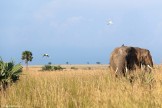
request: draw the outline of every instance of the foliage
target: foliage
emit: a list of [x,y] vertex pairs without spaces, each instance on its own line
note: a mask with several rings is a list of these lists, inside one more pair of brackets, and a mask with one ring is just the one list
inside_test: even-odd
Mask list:
[[52,71],[59,70],[63,70],[65,68],[62,68],[62,67],[58,65],[59,66],[53,66],[50,64],[46,65],[45,64],[42,68],[42,71]]
[[53,62],[48,62],[48,65],[51,65],[52,63]]
[[51,71],[52,70],[52,66],[50,65],[45,65],[42,67],[42,71]]
[[71,69],[77,70],[79,68],[75,67],[71,67]]
[[33,53],[29,51],[26,51],[22,52],[22,58],[20,59],[25,60],[26,67],[28,67],[28,63],[30,60],[31,62],[33,58],[32,54]]
[[58,65],[59,66],[53,66],[53,69],[56,70],[63,70],[65,68],[62,68],[62,67]]
[[96,64],[101,64],[101,62],[96,62]]
[[12,60],[12,62],[8,62],[8,63],[3,62],[2,58],[0,61],[0,91],[1,89],[5,89],[9,86],[7,85],[10,85],[20,79],[19,78],[19,77],[22,72],[22,66],[20,64],[16,64],[16,66]]

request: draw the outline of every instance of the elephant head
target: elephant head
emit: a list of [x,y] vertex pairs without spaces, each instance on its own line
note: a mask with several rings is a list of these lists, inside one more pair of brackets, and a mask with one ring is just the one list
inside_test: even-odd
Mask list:
[[136,48],[137,52],[138,63],[140,63],[138,65],[141,69],[143,65],[144,66],[147,68],[152,69],[153,68],[153,64],[152,57],[149,50],[141,48]]

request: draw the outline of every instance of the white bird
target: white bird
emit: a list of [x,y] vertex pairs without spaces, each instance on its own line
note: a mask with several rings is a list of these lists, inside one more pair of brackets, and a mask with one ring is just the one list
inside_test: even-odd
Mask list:
[[107,22],[107,25],[112,25],[113,23],[111,19],[110,18]]
[[49,55],[48,54],[44,54],[43,57],[46,57],[44,56],[49,57]]

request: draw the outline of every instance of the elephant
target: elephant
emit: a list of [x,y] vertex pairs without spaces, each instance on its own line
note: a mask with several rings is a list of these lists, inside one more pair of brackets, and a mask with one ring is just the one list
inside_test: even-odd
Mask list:
[[130,47],[121,45],[123,46],[115,48],[113,52],[111,53],[110,60],[110,68],[114,71],[115,71],[116,76],[117,75],[122,74],[124,77],[125,75],[128,70],[132,70],[141,69],[143,65],[144,67],[145,65],[145,69],[146,71],[147,67],[150,69],[152,69],[153,65],[152,58],[149,50],[137,47]]
[[122,74],[124,77],[126,73],[128,70],[131,70],[135,68],[134,65],[135,64],[137,64],[136,51],[134,47],[120,46],[122,47],[115,48],[113,52],[111,53],[110,60],[110,68],[115,71],[116,76],[117,75]]

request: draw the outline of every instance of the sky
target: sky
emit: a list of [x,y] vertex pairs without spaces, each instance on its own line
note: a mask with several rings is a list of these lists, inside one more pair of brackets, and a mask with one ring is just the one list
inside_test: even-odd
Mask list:
[[[33,52],[33,60],[29,64],[33,65],[37,65],[46,64],[50,61],[53,64],[65,64],[67,61],[70,64],[85,64],[87,63],[94,64],[99,61],[102,64],[109,64],[109,59],[110,55],[114,48],[118,47],[122,45],[139,47],[149,49],[151,53],[154,63],[158,64],[162,63],[162,52],[161,48],[162,36],[162,1],[160,0],[1,0],[0,3],[0,57],[5,61],[9,61],[13,60],[16,62],[24,62],[21,60],[22,52],[26,50]],[[108,25],[107,26],[107,22],[110,18],[114,24]],[[45,53],[49,54],[49,58],[43,56],[44,52]]]

